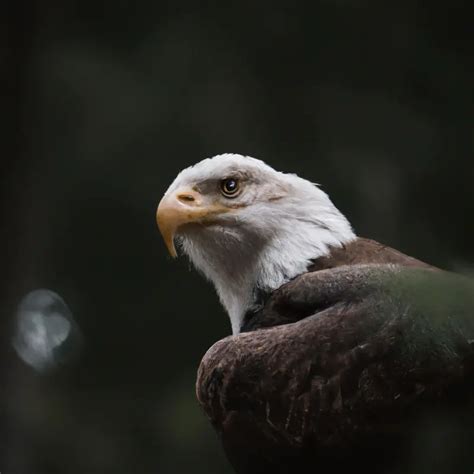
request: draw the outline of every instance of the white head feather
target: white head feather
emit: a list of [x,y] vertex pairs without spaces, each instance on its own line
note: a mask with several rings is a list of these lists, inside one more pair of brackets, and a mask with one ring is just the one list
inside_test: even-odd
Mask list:
[[[257,292],[270,292],[305,271],[312,260],[328,254],[330,247],[338,247],[356,238],[348,221],[333,204],[325,192],[312,183],[295,175],[278,172],[260,160],[236,154],[223,154],[202,161],[182,171],[169,188],[167,194],[183,186],[189,186],[216,193],[216,198],[226,201],[233,207],[232,212],[222,214],[214,225],[191,225],[178,234],[178,238],[182,248],[197,269],[213,282],[222,303],[230,317],[233,333],[237,334],[240,330],[245,313],[254,305]],[[238,198],[231,200],[219,195],[215,184],[228,177],[239,177],[242,181],[242,191]]]

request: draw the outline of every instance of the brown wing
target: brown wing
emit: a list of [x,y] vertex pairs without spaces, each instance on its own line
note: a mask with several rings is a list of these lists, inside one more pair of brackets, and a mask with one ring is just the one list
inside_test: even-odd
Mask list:
[[436,444],[436,455],[444,460],[443,466],[436,466],[436,472],[456,472],[474,464],[474,454],[471,448],[474,436],[474,286],[471,281],[446,272],[396,265],[377,264],[344,266],[306,274],[296,279],[274,294],[266,304],[275,314],[284,315],[291,311],[305,316],[296,322],[258,330],[227,338],[215,344],[204,357],[198,372],[197,393],[200,402],[220,436],[228,457],[236,472],[244,474],[323,472],[422,472],[433,460],[432,433],[438,433],[444,441]]
[[[337,303],[343,298],[347,300],[361,298],[361,291],[367,291],[367,280],[361,280],[361,274],[366,275],[367,265],[375,265],[383,271],[384,265],[389,271],[392,265],[413,268],[423,268],[429,270],[439,270],[434,267],[375,241],[363,238],[359,238],[344,246],[332,248],[328,256],[315,259],[313,263],[308,269],[308,273],[299,277],[275,291],[265,304],[254,310],[247,312],[240,332],[246,332],[262,328],[286,324],[300,320]],[[345,274],[344,293],[333,286],[333,281],[341,274]],[[350,271],[346,271],[348,266],[352,267]]]

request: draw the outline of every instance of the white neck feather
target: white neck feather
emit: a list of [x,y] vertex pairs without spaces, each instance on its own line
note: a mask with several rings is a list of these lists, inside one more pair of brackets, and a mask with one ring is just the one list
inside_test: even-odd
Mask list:
[[323,191],[310,185],[316,194],[308,196],[308,187],[304,199],[298,198],[279,202],[272,205],[268,204],[253,207],[246,215],[244,210],[237,226],[217,226],[201,227],[189,231],[181,240],[183,249],[193,263],[214,285],[221,301],[230,316],[233,334],[239,334],[245,313],[255,304],[256,291],[273,291],[296,276],[305,272],[312,260],[328,254],[330,247],[338,247],[356,238],[347,219],[339,212]]

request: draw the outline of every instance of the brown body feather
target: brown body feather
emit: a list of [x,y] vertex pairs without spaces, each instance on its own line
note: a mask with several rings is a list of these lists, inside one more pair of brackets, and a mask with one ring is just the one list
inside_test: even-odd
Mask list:
[[458,275],[442,271],[373,241],[361,239],[316,261],[309,272],[299,276],[272,293],[265,305],[248,320],[243,334],[227,338],[215,344],[204,357],[198,373],[197,388],[198,399],[218,432],[233,468],[240,474],[335,472],[395,473],[418,472],[431,462],[432,450],[413,453],[421,440],[429,446],[433,431],[444,432],[447,418],[453,441],[440,443],[436,449],[447,464],[436,472],[450,473],[461,462],[467,465],[474,462],[472,451],[474,382],[474,286],[471,281]]

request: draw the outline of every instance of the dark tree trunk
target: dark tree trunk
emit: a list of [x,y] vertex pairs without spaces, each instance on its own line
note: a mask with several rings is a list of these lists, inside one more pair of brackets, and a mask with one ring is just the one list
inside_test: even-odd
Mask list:
[[2,7],[0,18],[0,34],[1,44],[0,67],[1,84],[0,91],[1,100],[0,125],[1,132],[0,169],[0,215],[1,221],[0,244],[0,258],[2,275],[0,289],[0,405],[2,409],[0,413],[1,466],[0,470],[8,469],[9,448],[8,441],[10,436],[9,415],[6,410],[9,405],[9,382],[12,365],[11,330],[16,306],[23,292],[22,264],[26,250],[22,245],[23,238],[22,234],[27,214],[31,173],[32,156],[30,146],[28,125],[29,117],[27,100],[28,74],[31,64],[35,22],[36,2],[24,0],[8,0]]

